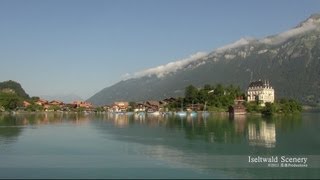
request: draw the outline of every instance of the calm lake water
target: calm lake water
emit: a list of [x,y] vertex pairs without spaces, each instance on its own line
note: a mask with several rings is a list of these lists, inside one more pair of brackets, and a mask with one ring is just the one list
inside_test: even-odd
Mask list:
[[[0,115],[0,178],[320,178],[320,130],[320,113],[304,113],[300,115],[266,118],[256,115],[248,115],[231,118],[227,115],[216,114],[181,117],[173,115],[159,116],[150,116],[103,114],[49,113]],[[308,167],[267,167],[268,163],[248,163],[249,156],[254,157],[262,156],[269,157],[288,157],[308,157]]]

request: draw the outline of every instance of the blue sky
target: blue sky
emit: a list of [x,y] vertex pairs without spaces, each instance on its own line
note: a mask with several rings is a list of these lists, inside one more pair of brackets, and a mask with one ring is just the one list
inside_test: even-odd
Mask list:
[[32,96],[64,94],[76,94],[86,99],[102,89],[121,80],[126,73],[133,73],[187,57],[197,52],[209,52],[217,48],[233,42],[243,37],[251,37],[260,38],[288,30],[307,18],[314,13],[320,12],[320,0],[302,0],[244,0],[240,1],[230,0],[103,0],[40,0],[36,1],[30,0],[0,0],[0,81],[13,80],[20,82],[26,91]]

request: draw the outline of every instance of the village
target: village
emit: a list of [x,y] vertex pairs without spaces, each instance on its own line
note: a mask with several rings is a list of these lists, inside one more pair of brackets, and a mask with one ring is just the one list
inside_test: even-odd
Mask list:
[[[87,113],[100,112],[119,113],[123,114],[130,113],[146,113],[155,115],[173,113],[178,114],[183,116],[188,115],[194,115],[199,112],[217,111],[217,108],[221,112],[226,112],[232,115],[241,115],[253,111],[267,111],[274,109],[273,105],[275,101],[275,91],[268,81],[257,80],[250,83],[245,94],[228,87],[224,87],[220,85],[212,86],[212,90],[206,89],[206,87],[198,89],[191,85],[186,88],[186,93],[184,98],[176,98],[172,97],[161,100],[149,100],[137,102],[118,101],[108,105],[98,106],[94,106],[92,103],[84,101],[75,101],[71,103],[65,103],[61,101],[55,100],[50,101],[39,98],[33,99],[33,101],[23,101],[23,106],[18,108],[18,111],[26,111],[65,112],[83,112]],[[198,97],[200,93],[205,94],[207,99],[200,101],[200,99],[204,97]],[[194,96],[190,96],[190,86],[193,92]]]

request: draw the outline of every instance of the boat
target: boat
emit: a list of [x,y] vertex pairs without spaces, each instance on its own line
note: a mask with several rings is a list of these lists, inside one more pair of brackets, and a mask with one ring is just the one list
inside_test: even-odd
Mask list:
[[139,111],[135,113],[139,116],[145,116],[146,112],[145,114],[145,111]]
[[206,106],[207,102],[205,102],[204,108],[202,112],[202,116],[204,117],[208,117],[209,116],[209,112],[207,111],[206,110]]
[[124,114],[129,115],[133,115],[135,113],[133,112],[127,112]]
[[153,109],[148,109],[147,112],[148,115],[160,115],[160,112]]
[[185,111],[183,111],[183,103],[181,100],[181,110],[177,112],[177,115],[182,116],[186,116],[187,114],[187,112]]
[[192,104],[191,111],[190,110],[189,115],[193,117],[197,115],[197,111],[196,113],[193,109],[193,104],[194,102],[192,100]]
[[192,117],[197,115],[197,112],[193,111],[189,113],[190,117],[191,115]]

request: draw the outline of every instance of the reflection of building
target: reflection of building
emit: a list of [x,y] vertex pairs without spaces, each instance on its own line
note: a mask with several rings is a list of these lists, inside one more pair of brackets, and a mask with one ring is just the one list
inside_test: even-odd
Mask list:
[[124,127],[128,126],[129,122],[128,116],[124,114],[114,114],[114,122],[116,127]]
[[246,116],[244,115],[240,115],[238,116],[234,116],[232,117],[235,127],[236,132],[241,133],[241,134],[245,131],[246,123]]
[[249,145],[256,146],[263,146],[268,148],[272,148],[275,147],[276,139],[276,134],[275,125],[274,123],[270,124],[268,124],[264,121],[262,121],[258,129],[257,128],[255,124],[249,123],[248,126],[248,133]]
[[248,102],[256,101],[260,101],[262,104],[260,105],[264,106],[266,102],[270,102],[273,103],[274,101],[274,89],[270,86],[269,82],[262,82],[260,79],[259,81],[251,82],[248,88],[247,92],[248,98]]

